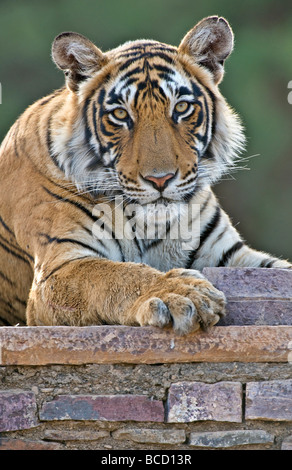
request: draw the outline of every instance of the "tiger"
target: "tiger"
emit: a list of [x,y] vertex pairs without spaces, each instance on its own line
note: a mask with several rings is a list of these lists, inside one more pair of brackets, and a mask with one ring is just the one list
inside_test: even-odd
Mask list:
[[237,267],[292,268],[289,262],[249,247],[222,208],[210,187],[234,168],[245,147],[245,137],[241,120],[218,89],[224,74],[224,64],[234,47],[233,31],[225,17],[210,16],[197,23],[184,37],[178,47],[153,40],[139,40],[129,41],[104,53],[83,35],[66,31],[57,36],[52,45],[52,59],[65,76],[64,86],[29,106],[10,129],[0,148],[0,294],[0,325],[56,326],[60,325],[75,326],[100,325],[150,326],[169,329],[180,336],[213,327],[226,313],[226,296],[211,284],[202,273],[203,267]]

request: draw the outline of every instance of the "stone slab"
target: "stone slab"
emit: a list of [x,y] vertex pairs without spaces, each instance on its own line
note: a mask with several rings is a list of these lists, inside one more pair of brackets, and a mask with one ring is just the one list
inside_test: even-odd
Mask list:
[[231,299],[227,299],[226,314],[218,323],[218,326],[245,325],[268,325],[272,326],[283,325],[292,325],[292,302],[287,300],[266,300],[252,299],[254,300],[241,299],[235,300]]
[[8,391],[0,391],[0,431],[10,431],[27,429],[35,427],[39,424],[36,417],[37,407],[34,393],[14,390],[10,390]]
[[149,399],[147,396],[141,395],[60,395],[52,401],[44,403],[39,414],[41,421],[65,420],[97,421],[125,421],[164,422],[164,407],[162,401]]
[[282,450],[292,450],[292,435],[291,435],[287,437],[283,440],[282,444],[281,449]]
[[153,444],[179,444],[184,443],[186,439],[186,435],[185,430],[181,429],[158,429],[136,428],[131,427],[117,430],[112,433],[112,438],[119,440],[129,440],[140,443]]
[[101,430],[94,431],[90,430],[91,431],[61,430],[54,430],[48,429],[50,430],[45,430],[44,436],[44,440],[51,441],[69,442],[70,441],[94,441],[99,440],[103,438],[109,438],[110,436],[109,431]]
[[171,385],[169,391],[167,406],[167,422],[174,423],[179,423],[210,420],[210,421],[242,422],[242,384],[238,382],[227,382],[222,381],[214,384],[206,384],[202,382],[179,382]]
[[248,445],[261,444],[272,444],[274,441],[274,436],[267,432],[262,430],[233,430],[231,431],[200,432],[194,432],[190,433],[189,445],[196,447],[219,448],[225,448]]
[[107,363],[111,364],[124,363],[145,363],[149,364],[162,363],[197,362],[287,362],[291,359],[292,339],[292,326],[235,326],[213,327],[207,332],[202,331],[184,336],[175,335],[172,329],[163,330],[153,327],[99,326],[81,327],[60,327],[0,327],[0,365],[30,365]]
[[292,379],[290,380],[281,380],[258,382],[253,382],[247,383],[246,390],[246,409],[245,413],[246,419],[250,419],[252,420],[259,419],[275,421],[292,421]]
[[292,300],[292,270],[284,269],[246,268],[228,268],[221,267],[217,268],[203,268],[203,275],[219,289],[223,290],[228,298],[270,299],[285,300]]
[[219,323],[219,325],[292,325],[292,270],[278,269],[250,268],[225,268],[204,268],[203,273],[210,282],[220,290],[224,292],[227,298],[227,315]]
[[44,442],[39,440],[35,441],[23,439],[11,438],[0,438],[0,451],[5,450],[13,451],[42,450],[48,451],[51,450],[61,450],[65,448],[57,443],[52,443]]

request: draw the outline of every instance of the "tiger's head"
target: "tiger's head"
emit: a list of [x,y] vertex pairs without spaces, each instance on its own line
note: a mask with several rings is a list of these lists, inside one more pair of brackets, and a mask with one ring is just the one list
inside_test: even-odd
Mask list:
[[182,40],[178,48],[151,40],[141,40],[128,42],[104,54],[96,46],[83,36],[76,33],[63,33],[55,39],[52,49],[53,60],[65,73],[68,94],[73,103],[74,111],[67,120],[62,119],[62,129],[55,131],[52,147],[55,159],[68,178],[72,179],[78,187],[89,191],[94,194],[121,194],[131,201],[146,204],[158,201],[168,202],[187,201],[200,189],[215,182],[234,165],[234,161],[243,148],[244,140],[241,125],[237,116],[228,105],[218,89],[224,73],[224,62],[233,49],[233,32],[225,19],[216,16],[203,19]]

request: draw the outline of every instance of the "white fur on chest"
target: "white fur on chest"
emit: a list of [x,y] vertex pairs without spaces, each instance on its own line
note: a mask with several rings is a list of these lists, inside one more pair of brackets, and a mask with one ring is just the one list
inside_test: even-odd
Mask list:
[[95,207],[94,211],[95,215],[100,216],[99,221],[94,230],[95,240],[107,247],[107,257],[114,261],[127,261],[147,264],[162,271],[167,271],[175,267],[183,267],[187,260],[189,251],[195,249],[199,244],[200,229],[199,204],[151,204],[144,206],[133,204],[125,207],[118,200],[115,205],[103,203]]

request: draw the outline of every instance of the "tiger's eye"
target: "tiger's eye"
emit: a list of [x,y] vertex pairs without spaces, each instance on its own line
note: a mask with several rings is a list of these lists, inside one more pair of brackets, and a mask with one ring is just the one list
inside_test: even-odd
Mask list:
[[128,117],[128,113],[125,109],[121,108],[117,108],[112,111],[114,112],[112,112],[115,117],[120,120],[124,120]]
[[189,107],[189,103],[186,101],[180,101],[182,102],[178,102],[175,107],[175,111],[179,113],[183,113],[186,112]]

